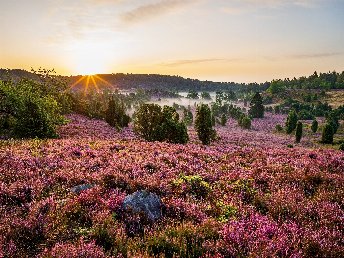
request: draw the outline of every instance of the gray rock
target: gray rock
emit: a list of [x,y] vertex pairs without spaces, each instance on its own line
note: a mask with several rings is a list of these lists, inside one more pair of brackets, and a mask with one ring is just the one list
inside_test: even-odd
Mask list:
[[161,218],[162,216],[162,208],[163,204],[162,204],[161,200],[156,194],[145,191],[138,191],[130,195],[126,196],[122,205],[123,210],[128,213],[144,214],[146,218],[147,219],[151,222],[153,222]]
[[76,194],[80,194],[83,191],[93,188],[96,185],[90,184],[81,184],[83,185],[78,185],[71,188],[70,191]]

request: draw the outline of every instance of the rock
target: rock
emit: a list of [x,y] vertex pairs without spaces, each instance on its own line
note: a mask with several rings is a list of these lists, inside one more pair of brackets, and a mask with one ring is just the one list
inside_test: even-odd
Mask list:
[[83,191],[93,188],[96,185],[90,184],[81,184],[83,185],[78,185],[71,188],[70,191],[76,194],[80,194]]
[[151,222],[153,222],[161,218],[162,216],[162,209],[163,205],[160,198],[155,194],[142,190],[144,191],[138,191],[130,195],[126,196],[122,205],[123,210],[128,213],[143,213],[147,219]]

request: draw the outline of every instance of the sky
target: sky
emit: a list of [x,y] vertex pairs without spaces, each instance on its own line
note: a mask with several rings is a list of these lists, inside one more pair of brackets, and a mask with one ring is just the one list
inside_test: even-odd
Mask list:
[[29,70],[39,68],[54,69],[58,74],[69,75],[104,73],[143,73],[176,75],[204,80],[246,82],[263,82],[275,79],[291,78],[311,74],[315,71],[326,72],[335,70],[339,72],[344,71],[344,0],[72,0],[0,0],[0,68],[17,68]]

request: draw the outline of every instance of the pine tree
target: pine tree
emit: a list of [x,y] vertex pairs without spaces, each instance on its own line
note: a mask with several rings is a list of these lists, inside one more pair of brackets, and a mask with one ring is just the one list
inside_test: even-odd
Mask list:
[[331,123],[326,123],[324,127],[322,133],[322,143],[328,144],[332,144],[333,143],[333,139],[334,131],[333,127]]
[[210,144],[211,141],[215,134],[215,130],[212,127],[212,116],[211,111],[208,105],[204,104],[199,104],[201,105],[197,106],[196,112],[195,125],[195,129],[198,135],[198,138],[201,140],[202,144],[206,144],[206,145]]
[[250,108],[249,113],[252,118],[263,118],[264,116],[264,107],[262,98],[258,91],[256,93],[252,99],[250,103]]
[[316,133],[318,129],[318,123],[316,119],[314,119],[311,126],[311,129],[313,133]]
[[303,124],[299,121],[297,124],[296,129],[296,133],[295,135],[296,139],[296,143],[299,143],[301,140],[303,132]]
[[107,111],[106,109],[105,119],[108,124],[119,129],[125,127],[127,127],[130,121],[130,117],[125,113],[125,107],[123,101],[121,100],[117,97],[112,96],[109,101]]
[[297,115],[295,111],[296,110],[291,110],[288,115],[286,122],[286,132],[289,134],[293,132],[293,131],[296,127],[298,119]]

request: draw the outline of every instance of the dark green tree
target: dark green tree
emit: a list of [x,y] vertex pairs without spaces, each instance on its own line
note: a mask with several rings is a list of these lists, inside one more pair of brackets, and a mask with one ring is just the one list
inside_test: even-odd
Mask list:
[[201,98],[207,100],[211,100],[211,97],[209,92],[202,92],[201,94]]
[[327,144],[332,144],[333,142],[334,131],[333,126],[331,123],[326,123],[323,129],[322,134],[322,143]]
[[172,143],[178,143],[183,144],[187,143],[188,139],[187,129],[184,123],[183,122],[179,122],[179,115],[175,108],[167,106],[164,106],[162,112],[162,119],[158,129],[160,139],[158,138],[161,142],[165,140]]
[[212,122],[212,116],[211,111],[208,105],[204,104],[199,104],[201,105],[197,106],[196,112],[195,125],[195,129],[198,135],[198,138],[201,140],[202,144],[208,145],[214,137],[215,133],[215,130],[213,129]]
[[187,93],[187,98],[194,99],[198,99],[199,97],[198,92],[197,92],[194,90],[189,90],[188,95]]
[[225,126],[227,122],[227,116],[224,114],[223,113],[221,117],[220,124],[223,126]]
[[318,121],[315,119],[314,119],[311,126],[311,129],[313,133],[316,133],[318,129]]
[[334,134],[338,132],[337,131],[340,125],[339,121],[339,117],[336,112],[337,111],[331,111],[328,115],[326,119],[327,123],[330,123],[331,124],[333,128]]
[[270,85],[267,91],[271,93],[271,94],[275,94],[284,92],[286,88],[285,83],[281,80],[273,80],[270,84]]
[[164,106],[162,110],[160,105],[154,104],[142,104],[139,109],[135,112],[134,117],[134,131],[139,135],[145,139],[149,141],[165,141],[173,143],[178,143],[182,144],[187,143],[189,138],[187,133],[187,129],[184,123],[179,121],[179,115],[174,107]]
[[264,116],[264,109],[263,100],[259,92],[256,92],[256,93],[253,97],[250,103],[250,108],[249,113],[252,118],[263,118]]
[[126,114],[126,110],[125,106],[123,102],[119,97],[115,96],[111,96],[109,101],[108,103],[108,107],[105,113],[105,119],[108,124],[119,129],[125,127],[127,127],[130,121],[130,117]]
[[289,134],[293,132],[296,127],[298,119],[297,115],[295,111],[296,110],[291,110],[288,115],[286,122],[286,132]]
[[296,131],[295,135],[296,139],[296,143],[299,143],[301,140],[303,132],[303,125],[299,120],[296,127]]
[[161,106],[160,106],[156,104],[142,104],[135,113],[134,116],[134,132],[143,138],[148,141],[154,141],[160,138],[159,133],[159,126],[162,120],[162,115]]

